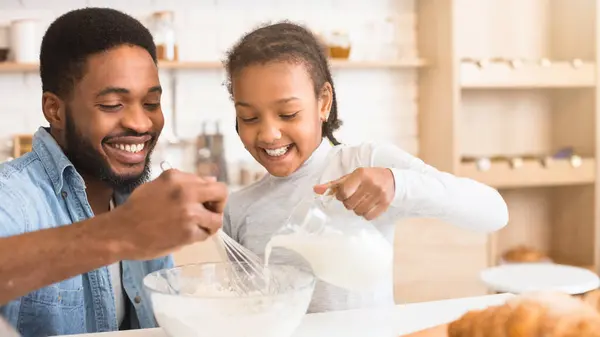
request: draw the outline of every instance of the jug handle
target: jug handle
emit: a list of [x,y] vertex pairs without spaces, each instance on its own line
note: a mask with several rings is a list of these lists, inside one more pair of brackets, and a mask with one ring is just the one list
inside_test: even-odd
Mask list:
[[334,193],[334,188],[330,187],[326,189],[326,190],[323,194],[318,197],[323,205],[326,206],[328,206],[332,201],[336,199],[334,196],[333,191]]

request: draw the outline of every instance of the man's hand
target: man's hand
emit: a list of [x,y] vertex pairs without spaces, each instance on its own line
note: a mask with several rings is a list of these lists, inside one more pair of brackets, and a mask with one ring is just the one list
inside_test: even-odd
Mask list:
[[110,215],[113,220],[111,231],[116,234],[115,238],[120,249],[124,250],[123,254],[129,259],[149,259],[164,255],[183,246],[207,239],[221,227],[224,207],[227,197],[227,186],[212,179],[201,178],[195,175],[171,169],[164,172],[156,179],[137,188],[123,205],[114,210]]

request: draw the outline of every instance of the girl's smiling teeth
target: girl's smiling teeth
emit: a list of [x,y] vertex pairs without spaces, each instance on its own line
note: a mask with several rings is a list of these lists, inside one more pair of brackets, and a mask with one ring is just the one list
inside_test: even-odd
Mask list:
[[132,153],[137,153],[141,151],[145,148],[145,143],[135,144],[123,144],[113,143],[115,144],[110,144],[110,146],[120,150]]
[[268,155],[274,157],[279,157],[285,155],[288,151],[291,148],[292,144],[288,144],[288,145],[281,147],[277,148],[269,149],[264,148],[264,150],[267,154]]

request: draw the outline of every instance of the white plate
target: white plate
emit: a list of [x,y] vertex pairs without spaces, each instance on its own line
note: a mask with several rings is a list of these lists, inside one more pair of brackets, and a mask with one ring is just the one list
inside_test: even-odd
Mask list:
[[600,287],[600,278],[594,273],[589,270],[583,268],[565,265],[550,263],[513,263],[485,269],[480,274],[480,278],[488,287],[497,292],[507,292],[517,294],[531,291],[548,290],[562,291],[572,295],[584,293]]

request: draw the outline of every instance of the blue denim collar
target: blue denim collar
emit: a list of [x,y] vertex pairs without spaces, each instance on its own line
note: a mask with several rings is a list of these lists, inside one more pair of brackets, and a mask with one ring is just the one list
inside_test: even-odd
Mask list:
[[73,165],[67,157],[62,149],[50,133],[48,128],[40,127],[33,136],[32,149],[40,159],[42,164],[52,183],[54,190],[57,195],[61,193],[64,183],[64,178],[66,173],[73,174],[84,189],[86,187],[83,179],[75,169]]

